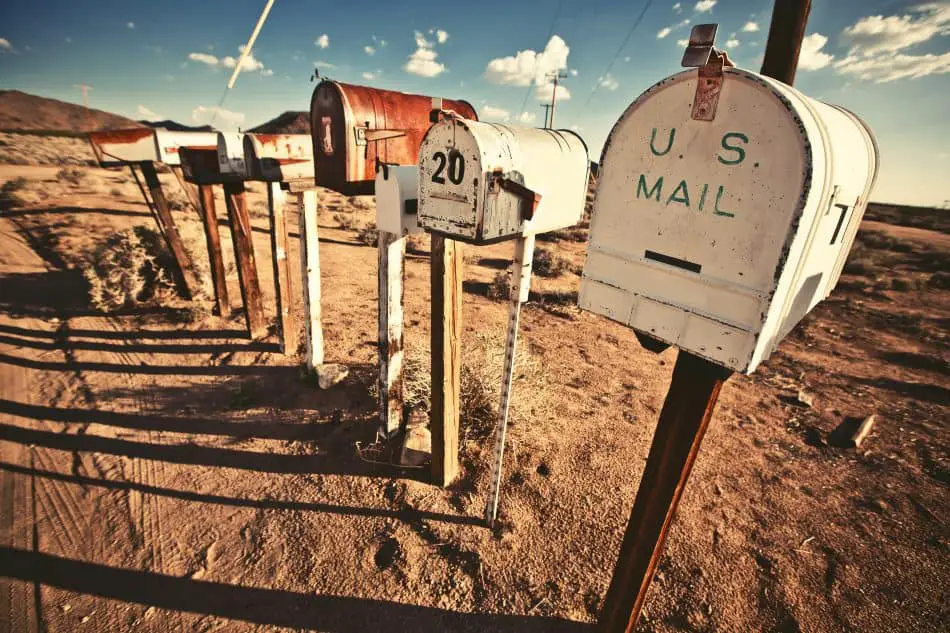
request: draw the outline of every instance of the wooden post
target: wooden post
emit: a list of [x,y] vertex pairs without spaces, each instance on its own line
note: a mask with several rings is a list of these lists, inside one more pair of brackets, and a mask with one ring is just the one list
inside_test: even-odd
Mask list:
[[253,246],[252,229],[247,209],[244,184],[240,182],[224,184],[225,200],[229,216],[235,257],[237,264],[241,293],[249,334],[252,339],[263,338],[267,332]]
[[197,213],[201,214],[200,207],[199,209],[200,203],[198,197],[197,189],[196,185],[189,183],[184,180],[182,169],[180,166],[171,166],[170,169],[175,176],[190,203]]
[[790,85],[793,85],[797,69],[801,45],[804,37],[812,0],[775,0],[772,18],[761,73]]
[[379,433],[382,438],[389,438],[401,427],[403,403],[403,291],[404,256],[406,241],[402,236],[379,230],[378,245],[378,338],[379,362]]
[[149,161],[144,161],[139,164],[153,202],[160,231],[163,235],[175,262],[175,268],[172,272],[180,292],[184,298],[191,299],[198,284],[194,278],[189,257],[176,227],[153,163]]
[[220,235],[216,215],[213,185],[199,185],[199,199],[198,210],[203,223],[209,257],[211,275],[214,288],[217,313],[221,316],[226,317],[230,314],[230,304],[228,294],[225,269],[221,249]]
[[287,259],[287,231],[284,210],[285,195],[278,182],[268,183],[268,202],[271,224],[271,237],[273,272],[277,307],[277,322],[279,334],[280,353],[292,355],[297,352],[297,326],[293,310],[293,297]]
[[306,344],[305,367],[314,372],[324,361],[324,345],[321,318],[321,281],[317,208],[317,193],[314,189],[297,192],[299,224],[302,286],[304,291],[304,311]]
[[430,425],[432,449],[431,474],[433,483],[442,487],[449,485],[458,474],[460,391],[460,371],[462,275],[463,263],[461,245],[452,240],[433,234],[431,249],[431,396],[432,405]]
[[668,530],[695,460],[722,386],[732,371],[681,350],[675,365],[671,382],[659,419],[647,461],[621,547],[619,558],[604,603],[596,630],[600,633],[630,633],[635,629],[648,589],[664,547]]
[[486,521],[490,527],[496,518],[503,472],[503,459],[510,401],[517,348],[517,338],[522,304],[529,298],[532,264],[536,237],[532,234],[518,238],[515,245],[514,268],[510,283],[509,318],[503,369],[503,378],[496,430],[496,440],[493,458],[494,462],[489,495],[484,515]]

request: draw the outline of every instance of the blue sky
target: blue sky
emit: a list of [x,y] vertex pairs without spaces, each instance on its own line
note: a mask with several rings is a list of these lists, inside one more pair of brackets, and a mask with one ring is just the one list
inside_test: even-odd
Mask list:
[[[539,98],[550,94],[543,71],[560,69],[568,74],[557,110],[556,127],[573,127],[585,138],[596,160],[606,135],[627,104],[654,82],[676,71],[691,23],[719,22],[718,40],[740,67],[759,69],[772,7],[771,0],[654,0],[624,50],[616,51],[645,5],[644,0],[537,0],[526,2],[484,0],[470,5],[364,0],[358,4],[304,0],[277,0],[246,67],[225,101],[215,124],[253,126],[286,110],[307,110],[313,86],[308,80],[316,61],[323,74],[343,81],[470,100],[485,119],[540,125],[544,117]],[[149,118],[151,114],[188,123],[205,122],[221,97],[235,60],[265,2],[261,0],[225,0],[144,2],[132,0],[4,0],[0,9],[0,86],[80,103],[79,83],[91,84],[90,106],[137,118]],[[796,86],[808,95],[849,108],[867,121],[878,136],[882,153],[882,172],[874,199],[938,206],[950,199],[950,0],[814,0]]]

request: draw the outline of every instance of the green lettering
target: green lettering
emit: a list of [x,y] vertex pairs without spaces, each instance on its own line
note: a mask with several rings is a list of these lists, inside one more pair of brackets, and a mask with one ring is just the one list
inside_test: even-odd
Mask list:
[[730,165],[736,165],[741,163],[745,159],[746,153],[744,149],[737,145],[731,145],[726,142],[733,138],[740,140],[744,143],[749,143],[748,137],[744,134],[736,132],[729,132],[724,135],[721,142],[722,148],[731,152],[735,152],[737,156],[734,158],[724,158],[721,154],[717,156],[718,160],[723,164]]
[[702,211],[704,207],[709,186],[708,184],[704,184],[702,190],[699,206],[699,210]]
[[714,214],[729,217],[735,217],[734,213],[729,212],[721,210],[719,205],[722,197],[724,193],[724,186],[720,185],[717,193],[715,205],[715,209]]
[[670,150],[674,141],[675,135],[675,128],[672,128],[670,132],[666,149],[661,152],[655,148],[655,143],[657,131],[657,128],[653,128],[650,145],[651,151],[654,155],[659,156],[667,154]]
[[[667,206],[672,202],[677,202],[683,204],[688,208],[690,207],[688,188],[686,181],[682,180],[671,195],[667,201]],[[682,190],[682,196],[678,198],[677,194]]]
[[644,197],[648,199],[655,196],[656,201],[660,203],[661,192],[663,181],[663,176],[659,177],[655,185],[647,192],[647,185],[644,174],[641,174],[639,180],[637,190],[637,195],[638,199],[642,190]]

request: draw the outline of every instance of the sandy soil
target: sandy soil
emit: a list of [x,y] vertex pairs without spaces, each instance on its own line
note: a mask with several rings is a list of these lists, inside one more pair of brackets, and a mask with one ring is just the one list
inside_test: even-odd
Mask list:
[[[376,253],[338,220],[367,224],[374,213],[330,192],[321,192],[320,229],[327,359],[351,367],[346,383],[322,392],[298,372],[296,358],[278,355],[274,339],[247,341],[240,312],[211,317],[208,297],[104,315],[90,306],[82,275],[86,254],[114,232],[152,221],[127,174],[86,168],[79,185],[58,180],[56,168],[0,166],[0,182],[23,176],[20,204],[0,213],[0,605],[0,629],[18,631],[590,631],[609,580],[675,358],[674,349],[656,356],[640,348],[631,331],[571,306],[586,244],[567,240],[540,244],[568,256],[572,270],[552,279],[536,278],[523,320],[524,347],[536,362],[518,378],[499,528],[490,531],[478,521],[487,489],[490,440],[481,429],[468,429],[460,481],[445,491],[426,484],[424,472],[366,463],[354,447],[375,435]],[[845,275],[838,290],[797,328],[774,357],[753,376],[734,376],[726,385],[675,522],[639,631],[917,632],[947,630],[950,579],[948,381],[948,292],[936,285],[946,260],[946,234],[879,225],[871,227],[905,250],[865,250],[869,273]],[[464,363],[498,361],[507,304],[485,297],[486,287],[511,258],[511,244],[466,250]],[[424,252],[407,257],[407,348],[421,350],[428,340],[428,260]],[[258,265],[270,317],[275,312],[264,188],[256,186],[250,200]],[[857,450],[833,446],[831,433],[840,423],[874,413],[879,420],[870,438]],[[187,207],[174,213],[195,259],[204,262],[202,227]],[[218,209],[235,310],[238,291],[222,202]],[[796,401],[799,389],[813,396],[810,407]],[[297,258],[297,230],[291,229],[291,259]]]

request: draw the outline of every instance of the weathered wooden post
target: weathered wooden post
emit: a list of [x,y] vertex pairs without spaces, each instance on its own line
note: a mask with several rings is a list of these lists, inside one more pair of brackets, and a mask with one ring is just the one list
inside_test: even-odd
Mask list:
[[460,330],[456,324],[460,307],[461,272],[451,255],[455,239],[477,245],[516,239],[515,269],[511,282],[511,299],[500,403],[498,413],[491,489],[484,516],[490,524],[496,517],[501,484],[504,448],[515,361],[521,305],[528,297],[535,234],[576,224],[583,214],[589,168],[587,149],[580,137],[573,132],[491,126],[444,111],[424,137],[419,154],[419,224],[432,235],[433,375],[432,401],[433,480],[445,486],[457,472],[458,446],[459,358]]
[[241,182],[224,182],[224,195],[231,228],[233,246],[248,330],[252,339],[262,339],[267,333],[267,324],[265,318],[253,244],[253,232],[247,207],[245,185]]
[[152,161],[142,161],[139,166],[143,174],[146,186],[151,196],[161,231],[175,262],[175,268],[172,272],[181,293],[186,299],[191,299],[198,285],[194,275],[191,262],[176,226],[156,171]]
[[[634,631],[671,524],[722,386],[733,370],[749,373],[770,354],[790,329],[834,287],[854,238],[876,174],[877,152],[872,134],[860,120],[844,110],[813,101],[783,83],[729,66],[713,45],[717,25],[698,25],[693,29],[682,65],[696,68],[665,79],[642,94],[618,120],[605,143],[591,229],[590,245],[579,294],[579,306],[630,326],[646,349],[657,352],[675,344],[680,350],[597,630],[605,633]],[[643,129],[653,131],[644,141]]]
[[200,217],[203,223],[209,257],[210,269],[215,296],[216,308],[219,315],[226,318],[230,313],[230,306],[226,280],[226,275],[221,248],[220,236],[216,212],[213,187],[207,184],[198,185],[199,196],[198,205]]
[[301,275],[304,294],[304,316],[306,345],[305,356],[305,366],[308,370],[317,371],[324,362],[324,344],[321,321],[321,281],[317,208],[317,191],[309,190],[297,194],[301,261]]

